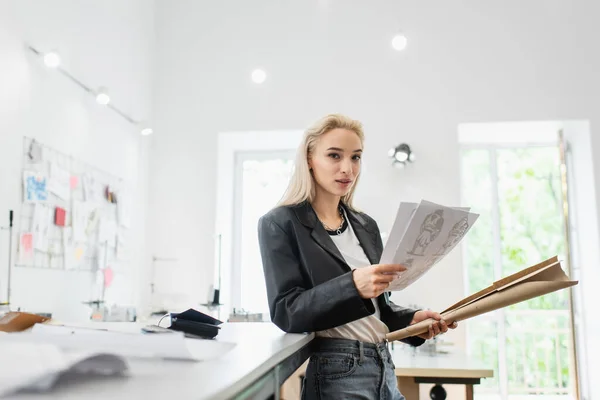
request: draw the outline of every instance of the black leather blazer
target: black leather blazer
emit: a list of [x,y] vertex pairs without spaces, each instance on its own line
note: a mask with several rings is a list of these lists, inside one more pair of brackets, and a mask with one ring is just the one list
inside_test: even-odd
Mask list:
[[[371,300],[361,298],[354,283],[351,270],[327,232],[319,221],[310,203],[304,202],[297,205],[277,207],[260,218],[258,226],[259,245],[263,264],[267,293],[272,321],[282,330],[289,333],[313,332],[336,327],[372,314],[376,311]],[[379,228],[374,220],[366,214],[351,210],[342,203],[357,237],[367,257],[373,265],[379,262],[383,249]],[[387,292],[377,298],[382,321],[393,331],[408,326],[416,311],[393,304]],[[414,346],[421,345],[425,340],[415,337],[403,340]]]

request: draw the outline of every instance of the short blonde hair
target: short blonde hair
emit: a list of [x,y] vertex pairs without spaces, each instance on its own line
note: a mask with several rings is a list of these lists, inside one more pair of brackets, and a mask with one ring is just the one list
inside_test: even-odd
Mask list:
[[[302,142],[298,149],[293,173],[288,186],[278,206],[295,205],[305,201],[312,202],[315,196],[315,182],[308,165],[308,160],[315,147],[317,142],[322,135],[334,129],[346,129],[355,132],[358,136],[362,145],[364,141],[364,135],[362,123],[358,121],[341,114],[329,114],[319,120],[305,131]],[[354,208],[352,203],[355,189],[359,177],[357,176],[354,184],[351,189],[346,195],[342,197],[342,202],[351,208]]]

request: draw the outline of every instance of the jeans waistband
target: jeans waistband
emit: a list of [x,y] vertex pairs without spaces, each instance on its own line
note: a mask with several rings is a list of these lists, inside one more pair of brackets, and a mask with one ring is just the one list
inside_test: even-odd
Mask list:
[[326,338],[320,337],[313,340],[313,350],[316,352],[329,352],[353,354],[360,357],[361,359],[366,356],[380,358],[387,358],[391,356],[386,342],[375,343],[363,342],[357,340],[334,338]]

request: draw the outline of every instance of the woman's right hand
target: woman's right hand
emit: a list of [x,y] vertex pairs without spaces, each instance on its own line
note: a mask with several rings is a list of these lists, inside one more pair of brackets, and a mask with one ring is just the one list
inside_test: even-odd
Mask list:
[[378,264],[359,268],[353,270],[353,280],[358,290],[360,296],[365,299],[376,298],[388,288],[390,283],[396,278],[398,273],[401,272],[406,271],[406,267],[399,264]]

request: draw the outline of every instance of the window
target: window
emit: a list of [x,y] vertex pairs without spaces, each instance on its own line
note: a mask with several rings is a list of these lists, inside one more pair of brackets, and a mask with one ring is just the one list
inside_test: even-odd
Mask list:
[[287,151],[272,151],[270,152],[237,152],[236,157],[235,177],[234,246],[233,252],[234,306],[250,312],[269,313],[265,284],[257,234],[257,227],[259,218],[273,208],[281,198],[288,184],[292,171],[294,153]]
[[[489,146],[464,146],[461,155],[461,171],[464,202],[482,215],[465,240],[465,263],[468,293],[472,293],[486,286],[491,282],[537,262],[555,255],[565,260],[564,222],[558,146]],[[534,395],[538,398],[575,398],[574,360],[569,292],[563,290],[472,319],[468,324],[469,354],[495,368],[495,378],[483,380],[477,389],[479,398],[494,399],[522,399]]]
[[218,134],[217,190],[215,214],[215,239],[214,270],[212,276],[212,286],[220,288],[222,305],[218,311],[224,315],[229,315],[233,310],[242,308],[253,313],[267,311],[264,277],[257,238],[257,228],[258,218],[264,214],[279,201],[287,185],[296,151],[303,135],[302,130],[253,131],[223,132]]

